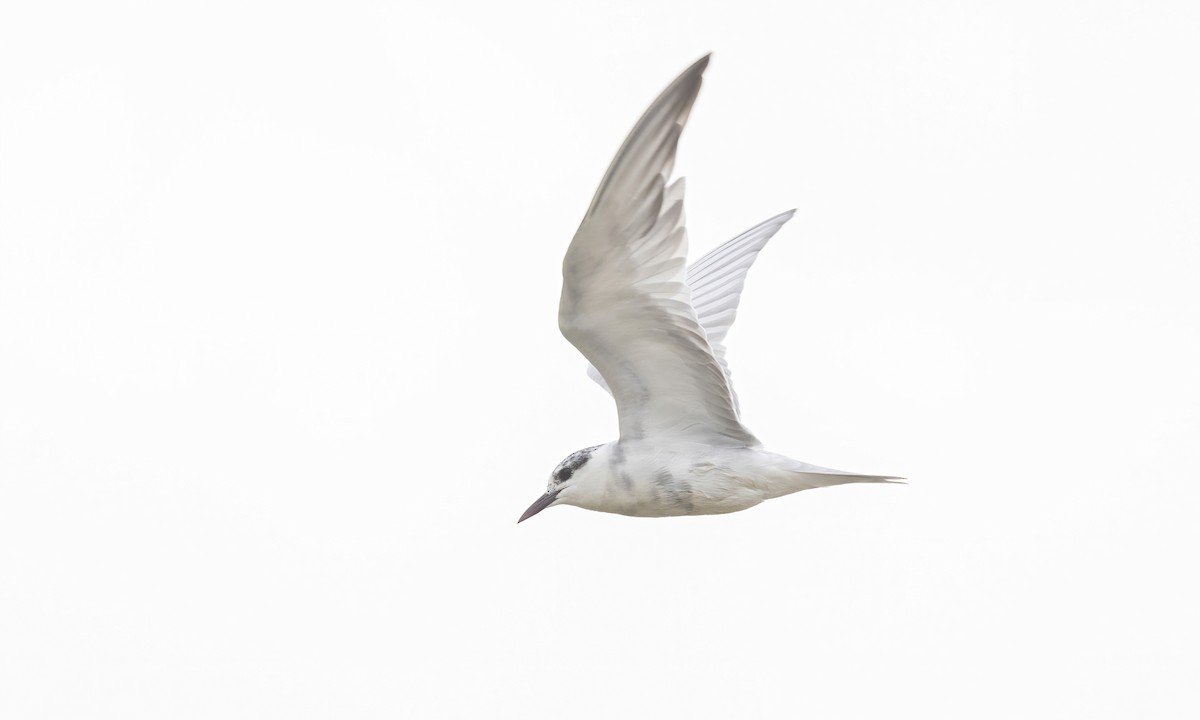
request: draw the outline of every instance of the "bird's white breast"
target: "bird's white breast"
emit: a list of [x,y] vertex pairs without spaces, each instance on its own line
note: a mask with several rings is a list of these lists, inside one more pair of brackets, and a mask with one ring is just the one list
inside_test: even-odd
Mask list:
[[603,447],[592,460],[592,475],[564,498],[565,502],[592,510],[636,516],[671,516],[730,513],[748,508],[775,494],[771,492],[771,477],[781,471],[767,460],[772,455],[753,448],[714,447],[696,443],[681,443],[673,445],[615,442]]

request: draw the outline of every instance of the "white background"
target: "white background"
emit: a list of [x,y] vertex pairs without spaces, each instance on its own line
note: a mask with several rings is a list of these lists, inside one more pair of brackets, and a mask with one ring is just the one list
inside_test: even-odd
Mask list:
[[[1200,497],[1200,142],[1200,14],[1195,3],[738,3],[328,3],[8,3],[0,17],[0,710],[4,718],[1186,718],[1200,714],[1197,558]],[[732,516],[647,521],[559,507],[517,527],[515,521],[565,454],[615,437],[614,409],[556,328],[561,256],[611,155],[642,110],[676,74],[708,50],[716,52],[680,150],[694,257],[779,210],[800,208],[753,269],[728,346],[746,422],[770,448],[820,465],[909,477],[908,486],[852,486],[802,493]]]

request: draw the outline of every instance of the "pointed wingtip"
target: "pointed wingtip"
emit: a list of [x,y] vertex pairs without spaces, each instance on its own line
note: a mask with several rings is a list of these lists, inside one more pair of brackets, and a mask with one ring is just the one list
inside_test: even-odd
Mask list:
[[751,231],[756,230],[760,228],[773,226],[777,227],[781,226],[792,219],[797,210],[794,208],[773,216],[751,229]]
[[688,69],[684,71],[683,76],[702,75],[706,69],[711,59],[712,54],[711,52],[706,54],[694,62]]

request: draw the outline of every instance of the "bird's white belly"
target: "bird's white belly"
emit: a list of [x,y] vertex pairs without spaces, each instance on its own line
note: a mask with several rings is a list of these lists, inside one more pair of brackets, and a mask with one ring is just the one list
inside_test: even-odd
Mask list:
[[740,511],[758,504],[768,497],[760,474],[746,464],[752,451],[744,449],[697,452],[691,447],[675,452],[664,452],[660,449],[644,455],[632,451],[612,463],[612,478],[604,493],[585,506],[593,510],[645,517],[720,514]]

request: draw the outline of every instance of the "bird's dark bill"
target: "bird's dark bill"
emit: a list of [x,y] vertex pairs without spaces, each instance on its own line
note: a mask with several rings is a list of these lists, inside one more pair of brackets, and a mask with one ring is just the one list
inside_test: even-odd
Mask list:
[[517,522],[519,523],[535,515],[551,505],[558,495],[558,491],[545,493],[528,508]]

